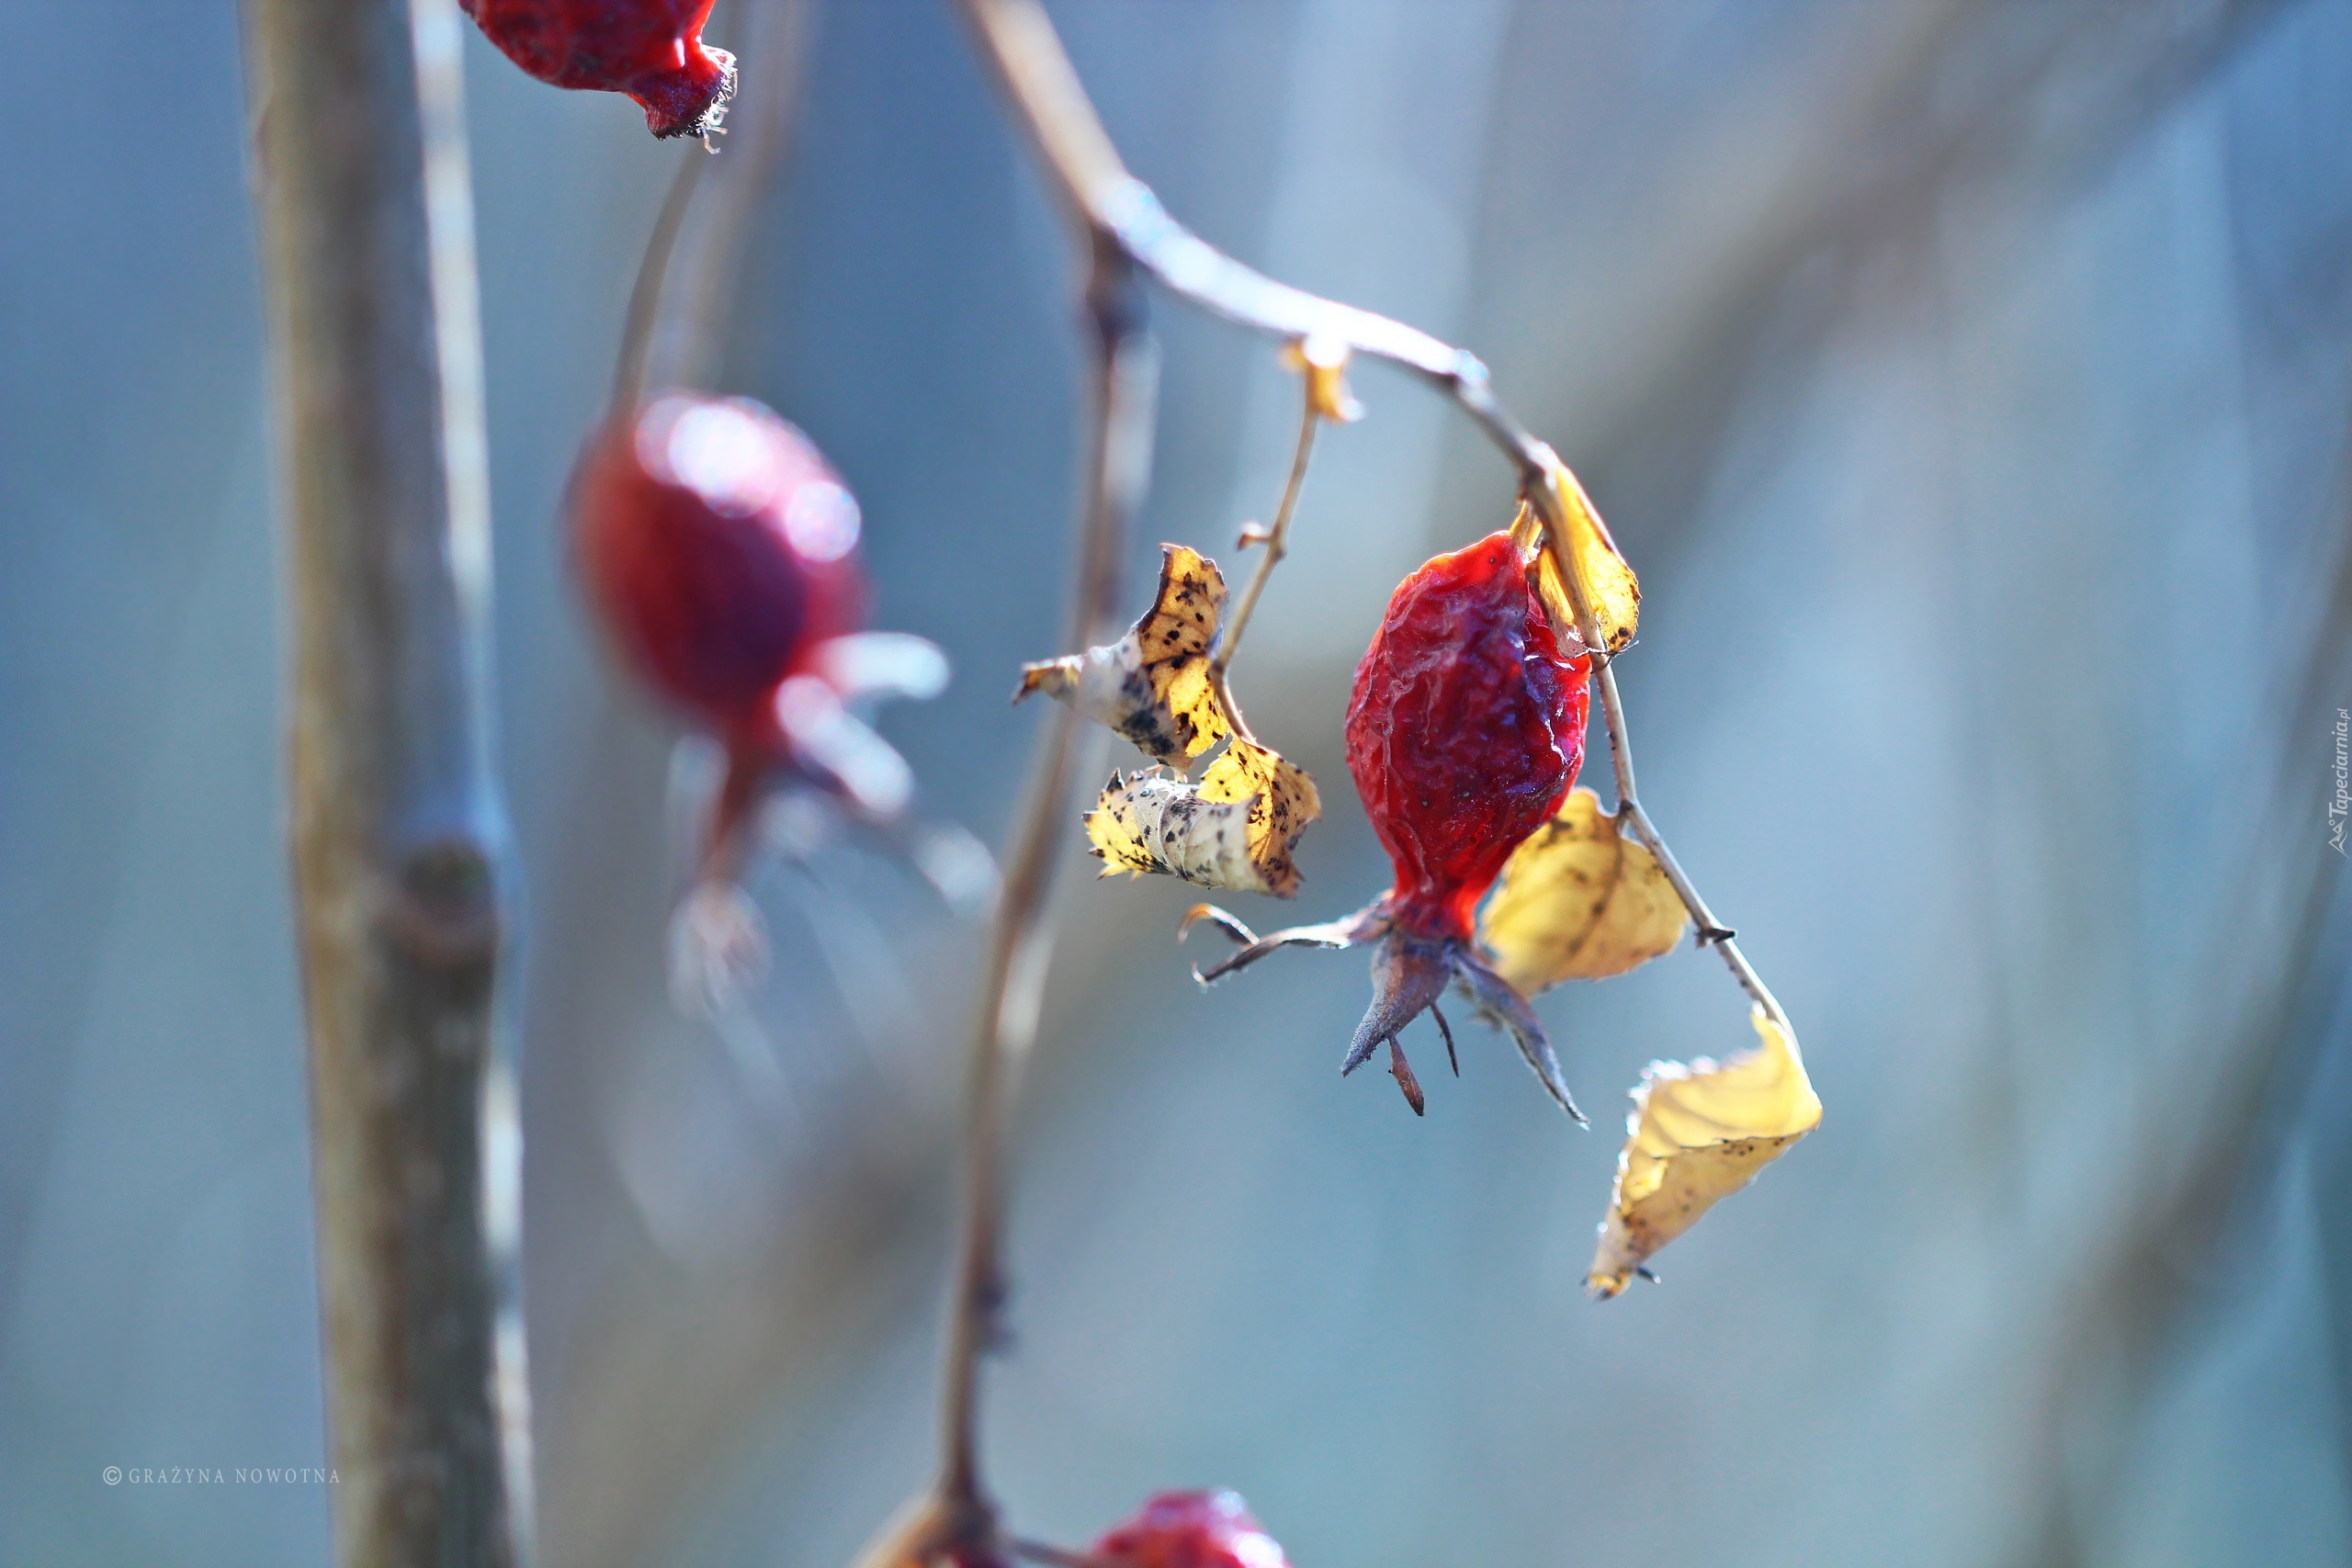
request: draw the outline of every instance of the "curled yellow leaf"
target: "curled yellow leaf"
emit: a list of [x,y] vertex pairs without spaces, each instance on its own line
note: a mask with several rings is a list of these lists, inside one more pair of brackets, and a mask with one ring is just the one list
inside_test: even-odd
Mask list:
[[1291,854],[1299,835],[1319,814],[1319,795],[1307,773],[1262,746],[1238,739],[1196,784],[1153,768],[1125,777],[1115,774],[1086,822],[1088,836],[1108,875],[1119,871],[1173,875],[1200,886],[1293,897],[1300,880]]
[[1555,817],[1518,846],[1479,921],[1479,937],[1498,973],[1522,993],[1532,995],[1566,980],[1618,976],[1673,949],[1686,926],[1686,909],[1647,848],[1621,831],[1618,818],[1603,811],[1593,790],[1573,790]]
[[1216,638],[1227,591],[1216,563],[1187,547],[1164,544],[1162,567],[1154,604],[1118,642],[1062,658],[1026,664],[1015,701],[1038,691],[1072,705],[1078,712],[1119,732],[1153,759],[1182,773],[1230,732],[1210,675],[1209,651]]
[[1653,1062],[1634,1091],[1628,1141],[1621,1152],[1614,1190],[1587,1285],[1598,1299],[1616,1296],[1652,1255],[1693,1225],[1716,1201],[1747,1185],[1759,1170],[1820,1123],[1822,1111],[1792,1035],[1758,1007],[1751,1015],[1761,1042],[1758,1048],[1719,1064],[1703,1057],[1689,1064]]
[[[1609,531],[1573,472],[1546,450],[1547,482],[1565,524],[1556,549],[1547,549],[1538,567],[1538,590],[1557,629],[1577,628],[1578,642],[1586,640],[1561,574],[1563,557],[1571,570],[1577,598],[1589,607],[1600,648],[1612,655],[1632,642],[1637,629],[1640,598],[1638,580],[1619,551]],[[1532,508],[1524,510],[1514,534],[1524,532],[1529,545],[1538,531]]]

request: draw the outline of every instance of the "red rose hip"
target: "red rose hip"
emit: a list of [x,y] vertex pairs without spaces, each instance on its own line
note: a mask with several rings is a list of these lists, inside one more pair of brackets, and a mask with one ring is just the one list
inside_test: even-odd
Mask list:
[[1345,728],[1348,763],[1367,813],[1396,871],[1390,909],[1399,926],[1421,934],[1467,940],[1475,907],[1499,874],[1512,850],[1556,811],[1580,765],[1588,710],[1587,660],[1562,655],[1548,619],[1526,580],[1524,559],[1508,534],[1498,533],[1462,551],[1435,558],[1401,582],[1355,677]]
[[673,394],[653,400],[631,422],[611,422],[593,437],[575,480],[572,509],[580,558],[595,604],[630,661],[653,687],[733,743],[762,745],[775,739],[776,689],[818,641],[859,628],[865,592],[853,555],[859,533],[858,507],[841,479],[805,435],[755,402]]
[[645,108],[649,127],[657,137],[689,135],[707,138],[718,129],[735,85],[734,56],[702,43],[700,35],[714,0],[459,0],[488,38],[529,75],[560,87],[622,92]]
[[1091,1556],[1124,1568],[1289,1568],[1282,1547],[1261,1528],[1239,1495],[1230,1490],[1167,1492],[1152,1496],[1132,1518],[1101,1537]]
[[1473,913],[1519,844],[1544,824],[1564,800],[1583,758],[1589,660],[1566,650],[1528,577],[1530,558],[1503,532],[1459,551],[1433,558],[1400,583],[1355,676],[1345,728],[1348,762],[1369,818],[1396,870],[1393,889],[1346,920],[1257,936],[1235,918],[1198,905],[1184,920],[1210,919],[1242,946],[1223,962],[1195,972],[1207,984],[1283,946],[1373,947],[1374,998],[1341,1063],[1344,1076],[1386,1044],[1393,1076],[1417,1115],[1425,1102],[1397,1036],[1425,1010],[1436,1020],[1453,1063],[1455,1042],[1437,1002],[1451,985],[1483,1016],[1509,1031],[1532,1070],[1562,1108],[1581,1122],[1544,1030],[1528,1001],[1477,953]]
[[573,478],[570,506],[579,559],[593,606],[632,672],[720,741],[726,762],[695,889],[681,908],[673,939],[679,998],[708,1011],[740,990],[764,953],[755,911],[735,880],[757,808],[777,783],[808,786],[876,824],[898,824],[913,791],[912,773],[899,754],[852,709],[861,700],[935,694],[947,679],[944,656],[922,638],[863,630],[867,593],[856,558],[860,509],[841,479],[803,434],[754,401],[671,392],[593,434]]

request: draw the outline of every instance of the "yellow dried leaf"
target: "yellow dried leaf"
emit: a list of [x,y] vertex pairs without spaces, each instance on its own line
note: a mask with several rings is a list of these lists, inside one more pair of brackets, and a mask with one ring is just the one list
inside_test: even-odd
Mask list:
[[1306,827],[1319,816],[1319,796],[1310,775],[1263,746],[1238,739],[1196,784],[1152,768],[1125,778],[1116,774],[1086,820],[1087,832],[1107,876],[1118,871],[1172,875],[1201,886],[1293,897],[1300,880],[1290,852]]
[[1690,1064],[1652,1063],[1632,1095],[1634,1110],[1587,1288],[1603,1299],[1620,1293],[1646,1258],[1690,1227],[1714,1202],[1747,1185],[1758,1172],[1820,1123],[1822,1106],[1807,1077],[1795,1040],[1758,1007],[1752,1014],[1762,1044],[1721,1065],[1702,1057]]
[[1219,626],[1227,588],[1216,563],[1185,546],[1164,545],[1162,568],[1154,604],[1120,641],[1064,658],[1027,664],[1015,700],[1039,691],[1072,705],[1078,712],[1121,733],[1149,756],[1181,773],[1230,732],[1209,675],[1209,652]]
[[[1633,641],[1637,626],[1640,595],[1637,579],[1618,550],[1610,533],[1575,475],[1553,456],[1547,465],[1550,486],[1565,522],[1561,545],[1582,602],[1589,607],[1600,646],[1609,653],[1616,653]],[[1539,570],[1539,590],[1556,626],[1573,627],[1580,625],[1561,583],[1559,559],[1548,549]]]
[[1647,848],[1621,831],[1617,818],[1603,811],[1594,791],[1579,788],[1572,791],[1555,818],[1520,844],[1508,862],[1495,894],[1480,916],[1479,935],[1499,973],[1522,993],[1532,995],[1566,980],[1601,978],[1620,975],[1673,949],[1685,927],[1687,911]]
[[1354,423],[1366,412],[1346,386],[1345,372],[1351,353],[1349,345],[1342,340],[1311,335],[1284,345],[1283,359],[1287,367],[1304,376],[1307,399],[1317,417],[1335,423]]

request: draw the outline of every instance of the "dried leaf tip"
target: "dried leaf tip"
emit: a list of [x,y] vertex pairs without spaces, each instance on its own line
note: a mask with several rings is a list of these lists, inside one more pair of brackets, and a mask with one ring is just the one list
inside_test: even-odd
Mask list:
[[[1613,655],[1630,644],[1636,634],[1641,596],[1638,580],[1619,551],[1609,530],[1573,472],[1545,446],[1545,489],[1561,519],[1561,531],[1538,564],[1538,591],[1558,630],[1575,630],[1578,642]],[[1524,502],[1513,536],[1531,546],[1539,531],[1545,531],[1543,509]]]
[[1572,790],[1555,817],[1517,847],[1479,920],[1479,939],[1499,974],[1514,987],[1530,996],[1566,980],[1612,977],[1672,950],[1687,925],[1686,908],[1647,848],[1622,832],[1620,819],[1603,810],[1592,789]]
[[1162,568],[1153,605],[1118,642],[1062,658],[1025,665],[1015,702],[1037,691],[1071,705],[1079,713],[1120,733],[1156,761],[1181,773],[1230,732],[1212,677],[1209,654],[1217,634],[1227,596],[1226,583],[1216,563],[1187,547],[1164,544]]
[[1345,374],[1351,352],[1349,344],[1341,339],[1321,334],[1310,334],[1286,344],[1282,354],[1286,367],[1304,376],[1308,402],[1317,417],[1334,423],[1355,423],[1367,412],[1347,387]]
[[1716,1201],[1747,1185],[1762,1168],[1818,1125],[1823,1112],[1792,1034],[1758,1007],[1751,1012],[1760,1046],[1720,1064],[1702,1057],[1690,1064],[1652,1063],[1633,1093],[1628,1141],[1621,1152],[1614,1190],[1587,1286],[1597,1300],[1616,1296],[1657,1250],[1691,1227]]
[[1291,855],[1297,839],[1320,812],[1319,795],[1309,774],[1260,744],[1237,739],[1196,784],[1155,769],[1113,778],[1085,825],[1095,854],[1105,862],[1104,873],[1166,874],[1200,886],[1293,897],[1301,880]]

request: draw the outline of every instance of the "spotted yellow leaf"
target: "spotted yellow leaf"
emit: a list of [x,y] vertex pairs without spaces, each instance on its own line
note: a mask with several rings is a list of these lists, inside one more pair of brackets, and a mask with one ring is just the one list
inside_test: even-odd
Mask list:
[[1716,1201],[1747,1185],[1758,1172],[1820,1123],[1822,1106],[1807,1077],[1796,1041],[1758,1007],[1751,1014],[1762,1043],[1725,1062],[1652,1063],[1632,1095],[1634,1107],[1609,1211],[1587,1284],[1602,1300],[1619,1293],[1649,1257],[1693,1225]]
[[[1557,549],[1547,549],[1538,566],[1538,591],[1557,630],[1575,630],[1579,646],[1585,642],[1582,625],[1561,575],[1563,558],[1572,567],[1577,597],[1589,608],[1597,645],[1611,654],[1621,650],[1634,639],[1637,626],[1641,591],[1636,577],[1617,549],[1613,538],[1573,472],[1545,449],[1547,482],[1566,525]],[[1544,531],[1535,510],[1524,506],[1513,532],[1526,547]]]
[[1216,638],[1227,590],[1216,564],[1186,546],[1166,545],[1155,604],[1120,641],[1055,660],[1026,664],[1015,701],[1037,691],[1070,704],[1082,715],[1118,731],[1153,759],[1181,773],[1230,732],[1211,680],[1209,651]]
[[1196,784],[1155,768],[1128,776],[1114,775],[1085,825],[1106,875],[1118,872],[1168,874],[1204,886],[1294,896],[1300,878],[1290,854],[1301,832],[1319,816],[1319,796],[1311,776],[1286,760],[1256,743],[1237,739]]
[[1673,949],[1686,926],[1685,908],[1646,847],[1620,830],[1619,819],[1603,811],[1593,790],[1573,790],[1555,818],[1520,844],[1508,862],[1496,892],[1479,917],[1479,937],[1498,973],[1522,993],[1531,995],[1566,980],[1618,976]]

